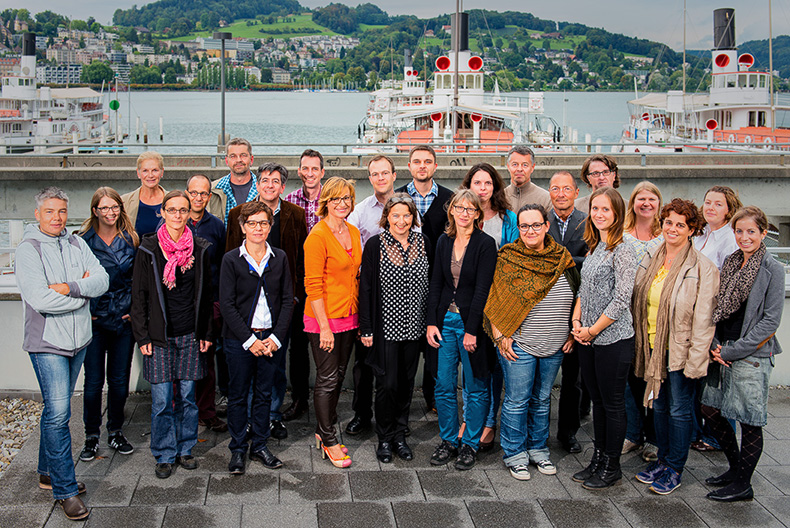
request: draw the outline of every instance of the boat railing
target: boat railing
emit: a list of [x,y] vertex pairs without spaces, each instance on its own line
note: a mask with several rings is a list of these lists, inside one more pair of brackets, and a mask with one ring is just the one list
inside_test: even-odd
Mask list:
[[482,102],[486,105],[503,107],[511,109],[529,109],[528,101],[522,101],[522,98],[518,97],[513,97],[493,95],[485,95]]

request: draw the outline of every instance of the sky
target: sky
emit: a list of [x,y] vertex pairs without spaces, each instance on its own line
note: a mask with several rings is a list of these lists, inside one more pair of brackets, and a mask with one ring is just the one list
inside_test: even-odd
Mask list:
[[[679,52],[683,46],[683,0],[606,0],[595,2],[588,0],[566,0],[530,2],[523,0],[467,0],[461,3],[465,9],[483,8],[500,11],[527,11],[541,18],[559,21],[576,22],[618,33],[666,43]],[[713,10],[722,7],[735,8],[737,42],[768,39],[768,0],[737,0],[724,3],[720,0],[687,0],[686,40],[688,49],[709,49],[712,44]],[[114,11],[119,8],[127,9],[133,5],[144,6],[146,0],[78,0],[66,3],[61,0],[0,0],[0,10],[7,8],[24,7],[35,13],[49,9],[64,15],[83,20],[91,16],[103,23],[110,23]],[[451,12],[456,8],[453,0],[368,0],[390,14],[412,14],[425,18]],[[790,0],[773,0],[773,36],[790,34]],[[307,7],[325,6],[333,0],[300,0],[301,4]],[[360,0],[334,0],[354,7]]]

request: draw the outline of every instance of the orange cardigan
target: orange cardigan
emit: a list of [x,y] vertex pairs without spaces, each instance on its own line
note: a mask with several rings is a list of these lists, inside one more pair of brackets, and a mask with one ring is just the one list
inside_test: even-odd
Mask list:
[[344,249],[324,221],[320,221],[310,232],[304,243],[305,275],[305,289],[307,296],[305,315],[316,318],[311,305],[312,300],[323,299],[328,319],[342,318],[358,313],[359,273],[362,256],[362,249],[359,229],[347,222],[352,241],[351,257]]

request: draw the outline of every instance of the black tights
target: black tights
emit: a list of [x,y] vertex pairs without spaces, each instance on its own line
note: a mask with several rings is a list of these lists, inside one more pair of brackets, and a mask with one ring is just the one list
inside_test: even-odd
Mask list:
[[702,404],[702,413],[719,443],[729,463],[729,468],[724,475],[732,478],[734,486],[741,489],[748,487],[757,464],[760,458],[763,448],[763,439],[762,428],[740,423],[742,434],[740,451],[738,447],[735,432],[726,419],[721,414],[719,410]]

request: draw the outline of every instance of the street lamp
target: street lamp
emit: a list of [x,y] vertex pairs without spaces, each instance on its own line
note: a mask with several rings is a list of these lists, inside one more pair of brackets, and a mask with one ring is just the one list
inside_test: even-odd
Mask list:
[[228,40],[232,38],[232,34],[229,32],[213,32],[213,39],[220,40],[221,44],[221,138],[219,144],[222,146],[223,152],[227,141],[225,130],[225,90],[226,86],[225,77],[225,40]]

